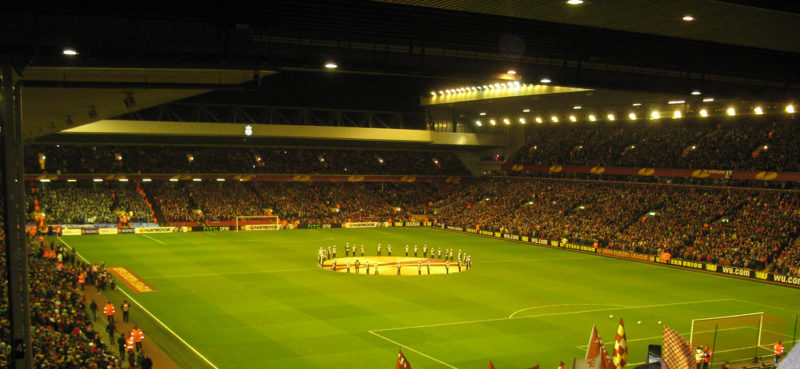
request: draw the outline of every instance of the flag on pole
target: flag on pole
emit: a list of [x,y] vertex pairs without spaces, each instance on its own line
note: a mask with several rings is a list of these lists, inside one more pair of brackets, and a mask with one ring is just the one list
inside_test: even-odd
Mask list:
[[489,369],[494,369],[494,367],[490,359],[489,364]]
[[614,366],[602,340],[599,335],[595,326],[593,326],[591,333],[586,355],[585,362],[587,368],[596,369],[612,369]]
[[615,343],[612,361],[615,369],[623,369],[627,363],[628,355],[627,341],[623,321],[621,318],[616,335]]
[[407,360],[400,349],[399,350],[399,351],[397,359],[396,369],[412,369],[409,362]]
[[661,364],[662,369],[692,369],[696,367],[694,351],[689,343],[674,330],[665,325],[663,336],[663,348]]

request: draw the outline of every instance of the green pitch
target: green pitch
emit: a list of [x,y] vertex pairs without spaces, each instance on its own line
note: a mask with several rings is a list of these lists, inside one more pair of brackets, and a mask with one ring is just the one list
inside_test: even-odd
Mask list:
[[[189,346],[220,369],[257,368],[392,368],[399,345],[414,368],[487,368],[490,358],[497,368],[556,367],[562,359],[570,368],[572,357],[583,357],[591,328],[595,323],[610,352],[620,316],[625,320],[631,363],[644,362],[648,344],[661,344],[661,321],[688,336],[691,319],[757,312],[763,312],[788,319],[787,342],[800,309],[800,290],[701,273],[449,232],[417,228],[353,230],[339,229],[266,232],[222,232],[66,237],[61,238],[90,261],[126,267],[158,291],[136,294],[121,286],[160,321],[144,320],[138,306],[131,315],[147,334],[184,368],[210,367]],[[342,257],[345,242],[366,246],[367,252],[374,256],[377,243],[391,243],[397,256],[406,243],[464,250],[473,256],[473,269],[461,274],[426,276],[366,276],[326,271],[315,266],[318,247],[336,244]],[[768,349],[745,349],[767,355]]]

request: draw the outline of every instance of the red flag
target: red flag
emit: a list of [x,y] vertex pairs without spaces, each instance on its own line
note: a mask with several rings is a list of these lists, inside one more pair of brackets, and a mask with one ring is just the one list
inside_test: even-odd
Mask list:
[[603,342],[598,333],[595,326],[593,327],[591,332],[590,339],[587,350],[586,359],[587,364],[592,368],[605,369],[612,369],[614,366],[611,360]]
[[662,369],[692,369],[696,367],[694,353],[690,344],[674,330],[665,325],[663,337]]
[[407,360],[404,356],[401,350],[400,349],[398,355],[397,360],[396,369],[412,369],[409,362]]
[[614,351],[612,360],[615,367],[615,369],[623,369],[627,363],[628,355],[627,341],[624,326],[623,321],[624,320],[620,319],[615,341]]
[[489,369],[495,369],[490,359],[489,365]]

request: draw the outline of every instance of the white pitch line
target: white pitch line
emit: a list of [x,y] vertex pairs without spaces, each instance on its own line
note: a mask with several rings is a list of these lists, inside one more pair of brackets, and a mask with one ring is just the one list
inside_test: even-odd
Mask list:
[[459,369],[454,366],[428,355],[410,347],[399,343],[399,342],[392,340],[373,331],[371,329],[367,332],[394,344],[407,349],[408,350],[416,353],[448,367],[454,369]]
[[146,234],[143,234],[143,236],[148,238],[152,240],[161,244],[166,244],[162,241],[157,239],[150,236]]
[[546,305],[530,307],[518,310],[510,314],[508,318],[513,318],[516,314],[521,312],[535,309],[553,307],[576,306],[607,306],[624,307],[627,305],[609,304],[558,304],[554,305]]
[[717,299],[715,300],[700,300],[675,303],[659,304],[635,306],[619,307],[599,309],[575,311],[569,312],[562,312],[543,314],[525,316],[512,318],[506,317],[456,322],[431,324],[424,325],[378,329],[372,330],[376,332],[413,329],[435,327],[479,323],[499,321],[514,319],[523,319],[543,317],[588,313],[619,310],[639,309],[659,307],[696,304],[725,301],[729,301],[732,299]]
[[799,311],[797,310],[792,310],[772,305],[765,304],[749,301],[738,299],[733,299],[733,301],[735,301],[743,303],[748,303],[748,304],[771,308],[785,311],[789,312],[796,313]]
[[[121,288],[118,290],[126,296],[153,319],[161,325],[165,329],[169,332],[193,352],[210,366],[215,369],[220,369],[197,350],[171,329],[165,324],[156,317],[140,303],[131,296]],[[74,248],[65,241],[59,236],[57,238],[63,243],[70,248],[74,250]],[[84,262],[89,263],[89,261],[79,253],[76,251],[76,255],[81,258]]]
[[177,275],[157,276],[147,278],[149,279],[163,279],[184,278],[207,277],[225,276],[232,275],[239,275],[258,274],[273,273],[296,272],[308,271],[312,271],[315,269],[306,268],[301,269],[292,269],[270,270],[253,271],[241,272],[219,273],[211,273],[191,274]]
[[[627,342],[649,341],[651,340],[664,338],[662,334],[661,336],[657,336],[649,337],[634,339],[628,339]],[[735,327],[733,328],[718,329],[718,331],[726,331],[742,329],[756,329],[749,327]],[[705,333],[711,333],[715,330],[709,330],[707,331],[698,331],[694,334]],[[579,350],[584,350],[589,346],[587,345],[576,346]],[[679,333],[680,335],[685,336],[689,335],[691,333]],[[606,345],[610,344],[613,345],[614,343],[613,341],[611,342],[605,343]]]

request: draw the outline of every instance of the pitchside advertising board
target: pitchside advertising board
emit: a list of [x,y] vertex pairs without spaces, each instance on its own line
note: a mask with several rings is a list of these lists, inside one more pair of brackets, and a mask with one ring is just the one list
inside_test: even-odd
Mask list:
[[601,248],[556,240],[551,240],[532,237],[521,236],[503,232],[498,232],[453,226],[439,224],[425,223],[425,226],[459,232],[463,232],[539,245],[543,246],[563,248],[588,253],[595,253],[620,258],[653,263],[667,264],[678,267],[716,273],[743,278],[770,282],[800,288],[800,277],[775,274],[767,272],[760,272],[745,268],[739,268],[695,261],[675,259],[664,261],[652,255],[643,254],[627,251]]

